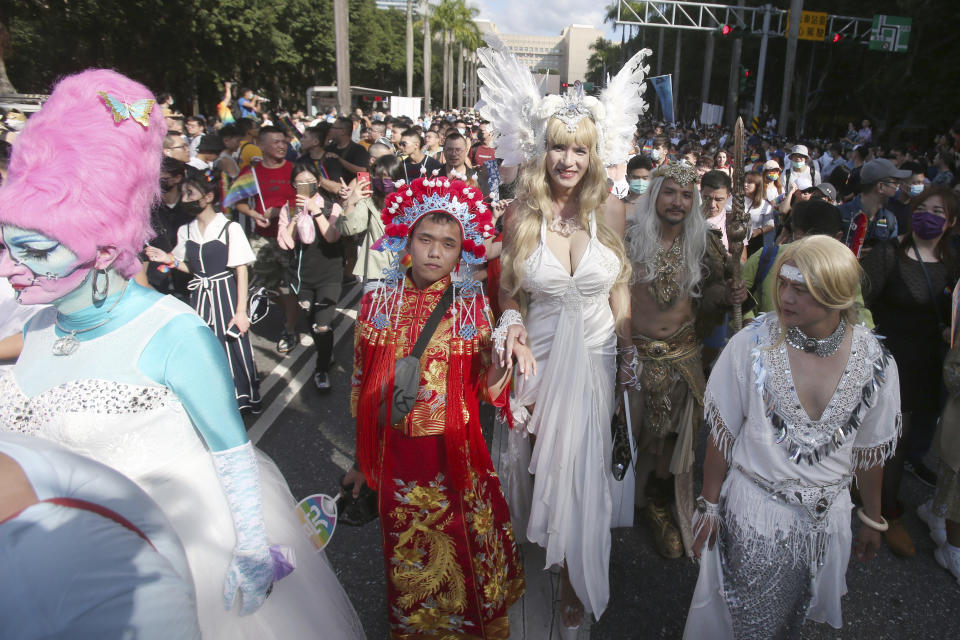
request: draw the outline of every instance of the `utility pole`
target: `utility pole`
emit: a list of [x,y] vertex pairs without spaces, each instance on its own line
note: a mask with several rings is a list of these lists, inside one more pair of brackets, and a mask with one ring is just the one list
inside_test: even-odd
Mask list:
[[351,105],[350,74],[349,45],[349,22],[347,0],[334,0],[333,6],[334,12],[335,45],[336,57],[337,94],[340,114],[343,117],[349,113]]
[[790,7],[790,23],[787,38],[787,43],[783,82],[782,98],[778,132],[781,137],[786,135],[790,108],[791,91],[793,83],[793,77],[796,60],[797,45],[803,5],[803,0],[791,0]]
[[659,30],[657,52],[656,75],[662,75],[662,62],[665,37],[665,28],[661,27]]
[[[738,115],[739,71],[742,48],[742,39],[736,38],[732,45],[731,63],[728,81],[727,98],[725,109],[725,120],[728,127],[733,127]],[[738,0],[737,5],[738,9],[744,7],[744,0]],[[743,13],[738,11],[736,14],[739,20],[743,20]]]
[[756,83],[752,115],[759,118],[761,107],[764,79],[770,27],[771,13],[771,4],[764,5],[763,28],[761,39],[761,44],[756,79]]
[[707,35],[703,66],[703,71],[701,91],[701,105],[709,102],[710,85],[711,81],[713,59],[715,46],[715,35],[713,31],[709,31]]
[[682,119],[679,112],[681,111],[678,99],[680,95],[679,88],[681,54],[682,44],[682,32],[678,31],[676,34],[675,49],[674,68],[672,80],[672,89],[674,104],[674,117],[678,120]]
[[412,8],[413,0],[407,0],[406,13],[406,94],[409,98],[413,96],[413,63],[414,59],[413,50],[413,31]]
[[431,82],[432,70],[431,65],[432,43],[430,28],[430,9],[429,0],[423,0],[423,30],[424,34],[423,57],[423,69],[424,99],[423,112],[426,113],[431,110]]

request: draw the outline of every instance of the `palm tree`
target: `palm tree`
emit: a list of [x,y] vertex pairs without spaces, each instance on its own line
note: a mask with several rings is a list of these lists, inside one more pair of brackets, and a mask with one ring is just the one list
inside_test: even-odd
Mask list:
[[[465,0],[455,0],[456,8],[456,21],[453,26],[453,37],[459,46],[456,91],[456,109],[463,109],[464,85],[464,61],[466,52],[476,50],[482,43],[479,30],[474,20],[479,11],[475,8],[467,5]],[[453,101],[451,94],[451,107]]]
[[424,98],[423,113],[429,112],[431,107],[431,87],[432,65],[431,57],[432,51],[432,43],[430,23],[430,5],[429,0],[422,0],[422,10],[423,14],[422,25],[424,37],[423,44],[423,74]]
[[435,28],[439,31],[438,35],[442,46],[442,90],[441,107],[445,109],[449,108],[451,91],[451,58],[450,54],[453,29],[457,19],[457,13],[456,0],[441,0],[439,5],[435,8],[433,17]]
[[413,22],[412,18],[413,8],[413,0],[407,0],[406,14],[406,95],[409,97],[413,95],[413,62],[414,58],[413,51]]

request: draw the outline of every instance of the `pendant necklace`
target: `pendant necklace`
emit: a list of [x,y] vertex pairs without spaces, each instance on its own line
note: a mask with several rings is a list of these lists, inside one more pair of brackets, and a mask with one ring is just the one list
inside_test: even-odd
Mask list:
[[800,329],[796,327],[789,328],[786,333],[786,340],[793,348],[809,353],[813,353],[820,357],[826,358],[837,352],[845,336],[846,324],[846,320],[842,318],[836,330],[829,336],[822,339],[818,339],[808,336]]
[[74,353],[78,349],[80,342],[76,337],[78,334],[90,331],[105,325],[113,319],[109,315],[118,304],[122,298],[127,287],[126,282],[117,299],[105,313],[109,316],[102,321],[90,327],[79,329],[68,330],[61,325],[59,321],[59,312],[55,322],[56,327],[66,334],[56,339],[52,346],[52,351],[55,356],[68,356]]
[[562,237],[569,237],[576,232],[584,229],[576,217],[564,218],[558,215],[554,215],[547,229],[556,233]]

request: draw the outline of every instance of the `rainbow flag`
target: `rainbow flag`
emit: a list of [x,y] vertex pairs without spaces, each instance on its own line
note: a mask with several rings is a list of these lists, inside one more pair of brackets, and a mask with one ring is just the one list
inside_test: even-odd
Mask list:
[[223,207],[231,207],[238,202],[245,200],[258,194],[259,190],[255,179],[251,171],[248,170],[240,173],[237,178],[230,187],[223,199],[222,204]]

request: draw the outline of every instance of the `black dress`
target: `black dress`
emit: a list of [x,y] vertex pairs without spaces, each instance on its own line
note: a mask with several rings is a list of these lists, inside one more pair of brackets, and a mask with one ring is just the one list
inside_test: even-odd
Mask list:
[[[864,299],[874,318],[877,333],[885,338],[885,343],[895,358],[899,373],[902,411],[935,414],[940,411],[940,393],[943,362],[947,347],[942,336],[943,326],[949,326],[951,297],[951,291],[959,276],[956,270],[941,262],[924,262],[923,266],[916,260],[912,244],[909,248],[911,259],[899,254],[899,244],[896,240],[880,241],[862,259],[861,263],[867,277],[864,287]],[[924,266],[930,280],[929,287],[923,271]],[[931,287],[935,297],[931,301]]]
[[226,222],[215,240],[205,242],[191,239],[189,224],[185,246],[186,260],[193,276],[188,286],[191,293],[191,303],[199,315],[214,332],[224,347],[233,377],[238,408],[259,410],[261,401],[258,380],[249,333],[236,337],[227,335],[227,329],[234,316],[237,305],[237,282],[234,270],[228,267],[229,245],[229,226],[238,223]]

